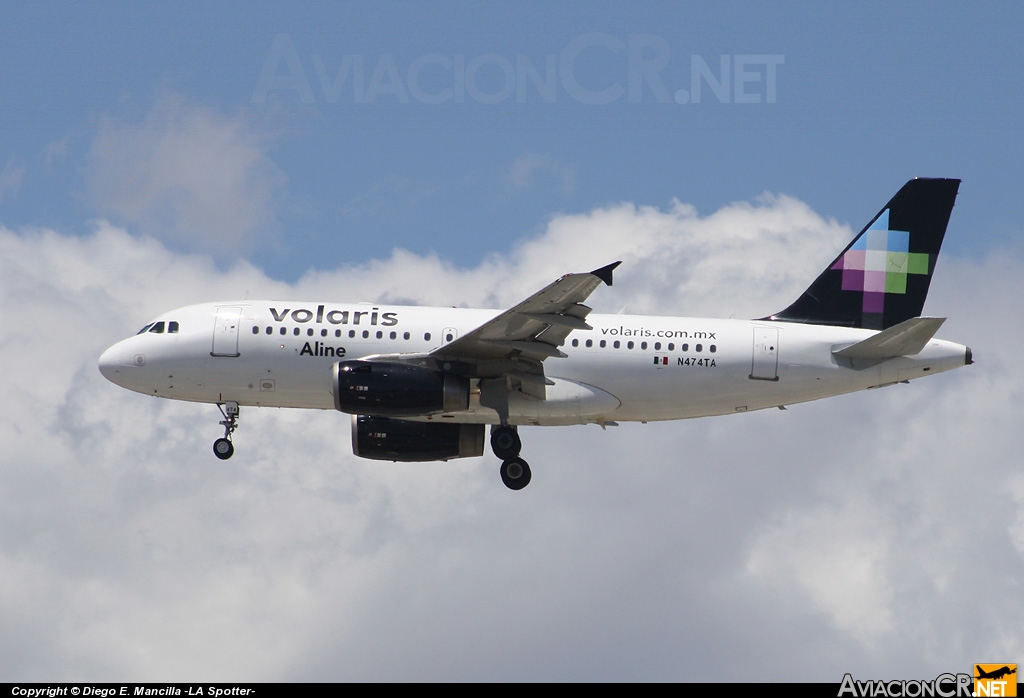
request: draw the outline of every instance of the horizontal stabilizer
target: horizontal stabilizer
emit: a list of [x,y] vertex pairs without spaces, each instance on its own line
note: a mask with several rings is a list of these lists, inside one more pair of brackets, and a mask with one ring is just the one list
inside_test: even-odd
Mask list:
[[833,352],[836,357],[853,360],[883,360],[896,357],[916,355],[922,351],[944,322],[945,318],[914,317],[880,332],[867,339]]

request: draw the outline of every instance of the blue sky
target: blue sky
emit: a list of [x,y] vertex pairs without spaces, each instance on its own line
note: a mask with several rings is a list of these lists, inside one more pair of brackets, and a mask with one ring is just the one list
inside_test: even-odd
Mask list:
[[[914,175],[964,178],[958,220],[972,235],[950,238],[951,249],[969,255],[1001,246],[1023,211],[1010,185],[1021,160],[1021,48],[1016,35],[1020,10],[1012,5],[830,3],[688,4],[554,6],[539,4],[315,3],[300,7],[232,2],[145,6],[115,3],[95,7],[40,4],[7,6],[0,34],[7,55],[0,77],[6,181],[0,201],[7,224],[45,225],[69,232],[84,232],[86,220],[101,216],[139,228],[142,219],[95,190],[97,131],[156,125],[171,117],[158,108],[172,99],[184,112],[207,109],[212,118],[236,123],[263,159],[253,176],[267,185],[265,209],[244,227],[256,244],[219,250],[222,261],[242,254],[275,277],[294,280],[306,270],[386,256],[395,246],[471,265],[536,233],[549,217],[622,201],[664,207],[675,197],[708,211],[767,192],[794,195],[825,215],[858,226],[904,181]],[[735,88],[723,100],[703,76],[701,102],[675,103],[676,91],[690,88],[694,55],[721,81],[724,56]],[[218,219],[179,222],[204,237],[217,236]],[[410,67],[425,58],[414,80],[438,105],[409,93]],[[752,71],[742,94],[761,103],[736,103],[736,71]],[[518,66],[522,57],[552,91],[545,95]],[[643,61],[661,62],[653,72],[665,87],[659,95],[644,74]],[[476,60],[467,94],[454,95],[457,78]],[[261,77],[269,63],[284,87],[261,89]],[[768,104],[768,63],[776,72],[775,101]],[[568,56],[579,96],[559,71]],[[333,87],[347,56],[351,66],[343,84]],[[558,63],[554,81],[547,82],[547,60]],[[363,80],[362,101],[355,96],[356,73]],[[740,69],[741,56],[763,57]],[[367,92],[379,69],[378,90]]]
[[[1020,4],[890,3],[71,3],[6,3],[0,11],[0,507],[0,681],[664,680],[757,680],[926,679],[982,661],[1021,661],[1024,566],[1024,477],[1020,472],[1022,237],[1023,49]],[[614,285],[592,294],[597,312],[758,318],[788,305],[908,179],[917,175],[963,179],[925,311],[948,319],[939,335],[973,347],[976,365],[907,385],[741,416],[659,424],[524,430],[534,481],[517,497],[500,485],[492,457],[439,464],[382,464],[353,457],[344,414],[262,409],[245,412],[229,464],[209,453],[221,416],[212,406],[170,402],[119,390],[95,369],[99,353],[158,314],[191,303],[249,297],[508,307],[562,274],[623,260]]]

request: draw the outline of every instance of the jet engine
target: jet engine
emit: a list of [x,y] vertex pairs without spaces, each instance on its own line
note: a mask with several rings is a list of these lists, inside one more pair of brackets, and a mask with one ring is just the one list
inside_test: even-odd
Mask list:
[[386,417],[424,416],[438,413],[468,410],[470,389],[468,378],[435,371],[427,368],[403,364],[354,360],[334,364],[333,386],[336,409],[345,413]]
[[352,445],[354,454],[366,459],[411,462],[433,461],[482,456],[484,448],[485,425],[480,424],[462,424],[446,422],[419,422],[364,415],[352,415]]

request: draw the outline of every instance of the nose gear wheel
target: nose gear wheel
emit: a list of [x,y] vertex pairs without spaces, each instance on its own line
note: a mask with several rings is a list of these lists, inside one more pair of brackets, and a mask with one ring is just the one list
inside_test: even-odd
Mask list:
[[218,408],[224,418],[219,424],[225,427],[224,437],[216,440],[213,445],[213,450],[217,458],[224,460],[231,458],[234,452],[234,448],[231,439],[232,434],[238,427],[238,422],[240,409],[237,402],[227,402],[223,404],[218,404]]
[[233,455],[234,450],[232,442],[226,438],[220,438],[215,441],[213,445],[213,450],[218,459],[225,460],[229,458]]

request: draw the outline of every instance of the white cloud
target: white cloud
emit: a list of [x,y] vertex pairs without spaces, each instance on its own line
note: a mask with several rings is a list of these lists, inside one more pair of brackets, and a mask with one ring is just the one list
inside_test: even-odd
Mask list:
[[766,315],[787,306],[832,259],[853,233],[847,228],[821,218],[801,202],[789,197],[764,195],[756,204],[736,203],[702,219],[693,207],[677,203],[667,210],[622,203],[584,213],[554,216],[541,236],[521,242],[507,255],[492,255],[475,268],[461,269],[435,256],[422,257],[399,249],[388,259],[332,271],[312,272],[301,279],[295,288],[308,298],[322,297],[495,308],[507,307],[568,271],[588,271],[621,259],[623,263],[615,272],[614,291],[598,292],[587,301],[601,312],[627,311],[634,313],[753,317]]
[[160,312],[187,303],[236,297],[317,298],[508,306],[560,275],[625,258],[614,286],[591,297],[605,311],[759,315],[786,305],[829,262],[851,233],[781,195],[729,206],[704,218],[682,203],[664,211],[625,204],[552,220],[543,234],[470,270],[397,250],[389,259],[307,276],[289,286],[242,262],[222,272],[208,257],[183,255],[104,223],[88,238],[0,228],[0,366],[0,633],[0,674],[11,680],[496,680],[806,679],[837,681],[845,670],[872,677],[926,678],[995,656],[1011,660],[1024,650],[1018,628],[1024,553],[1019,549],[1018,408],[1024,389],[1015,352],[1024,330],[1008,322],[1024,289],[1023,261],[1009,254],[974,264],[950,258],[941,263],[927,311],[951,315],[942,336],[972,345],[979,363],[950,375],[789,409],[678,423],[526,430],[523,435],[535,482],[520,494],[501,486],[493,457],[427,465],[362,462],[350,454],[347,417],[333,413],[245,410],[233,460],[220,463],[209,450],[220,418],[213,406],[168,402],[126,392],[104,381],[94,364],[101,350]]
[[816,511],[791,512],[777,525],[762,535],[748,561],[747,571],[756,577],[777,583],[787,596],[794,589],[802,589],[817,609],[827,614],[839,629],[850,633],[859,640],[872,643],[893,630],[892,590],[888,572],[890,568],[886,532],[890,527],[883,519],[885,512],[878,512],[869,499],[861,502],[846,502],[842,508],[822,507]]
[[140,124],[126,124],[104,118],[91,147],[88,184],[94,203],[104,215],[112,216],[179,249],[206,251],[225,258],[245,256],[257,236],[272,233],[275,224],[274,201],[280,196],[285,177],[268,157],[264,140],[240,118],[220,115],[206,108],[190,106],[178,98],[168,97],[161,101]]
[[1024,555],[1024,476],[1019,475],[1010,480],[1008,488],[1012,496],[1018,510],[1018,514],[1008,528],[1008,532],[1015,547],[1020,555]]

